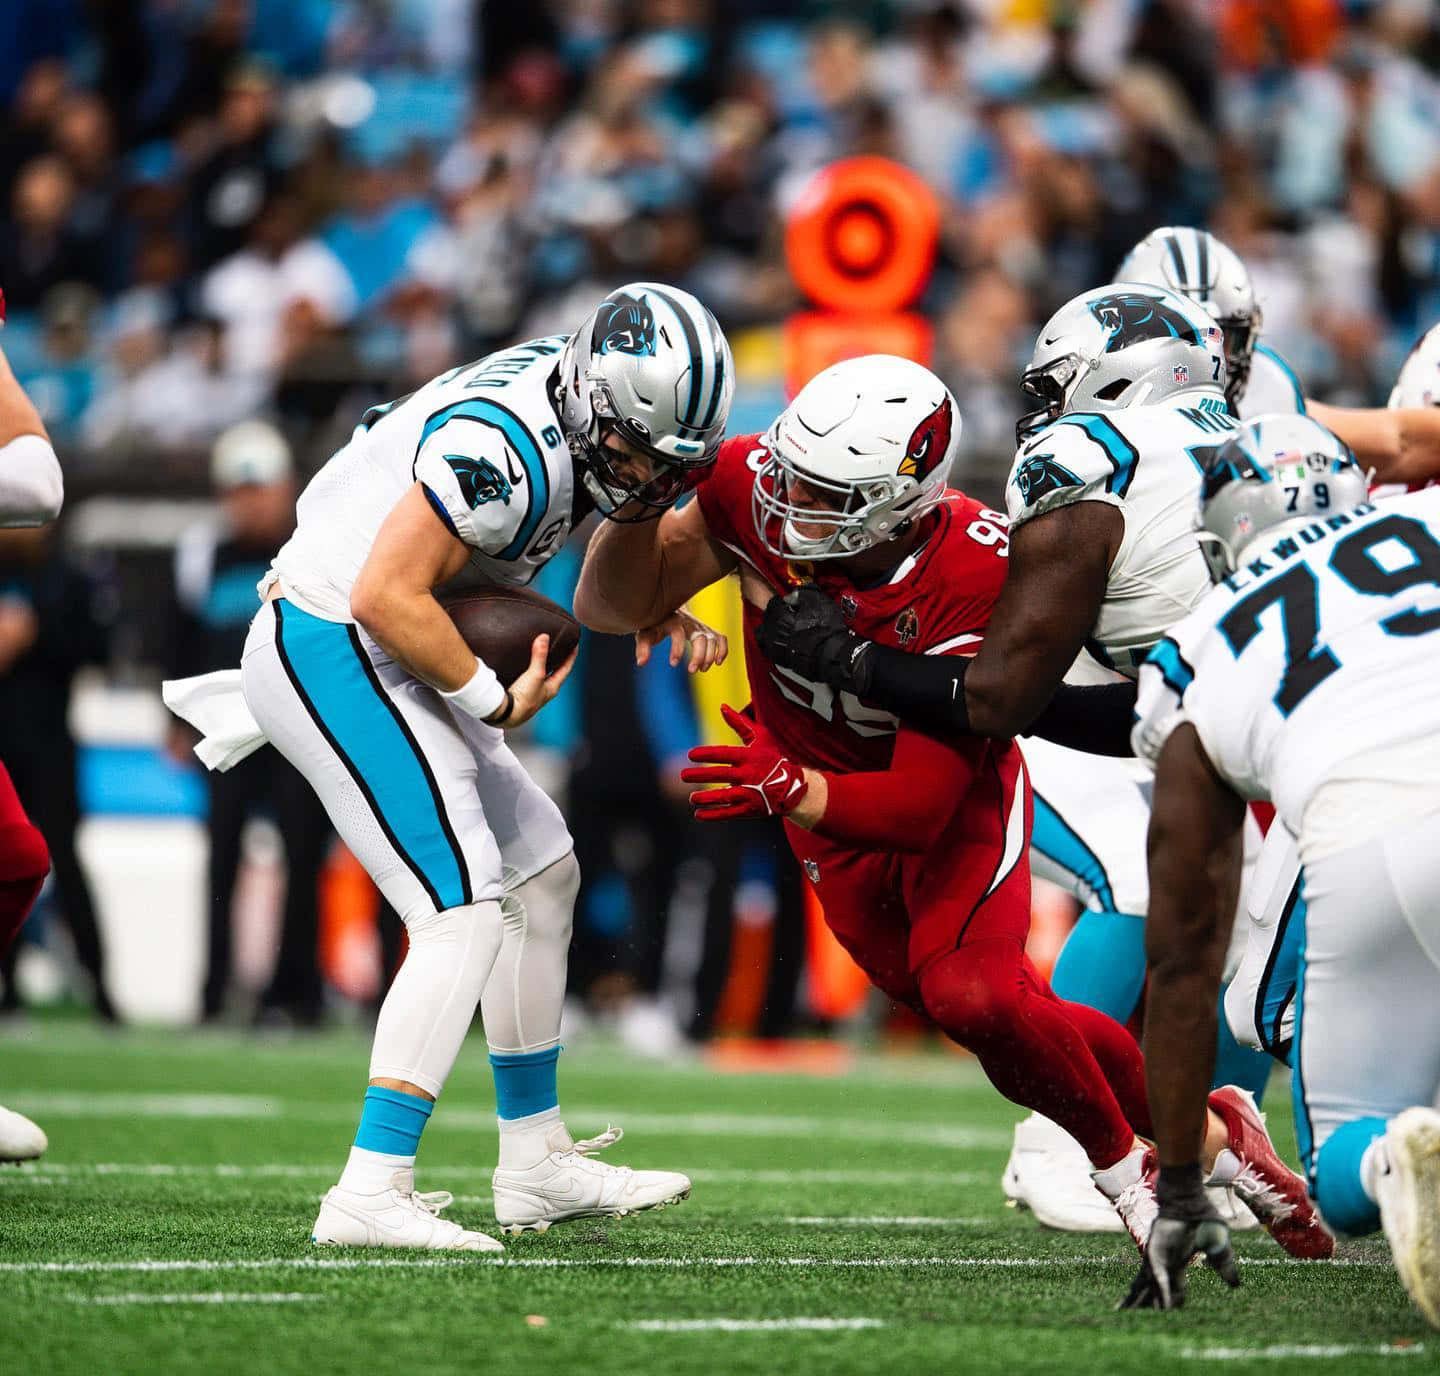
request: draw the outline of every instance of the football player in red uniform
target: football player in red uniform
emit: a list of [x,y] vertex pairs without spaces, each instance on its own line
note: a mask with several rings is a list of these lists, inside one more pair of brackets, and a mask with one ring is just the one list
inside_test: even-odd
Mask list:
[[702,821],[765,813],[784,816],[790,843],[821,900],[828,926],[882,990],[919,1011],[975,1055],[1000,1092],[1059,1121],[1087,1148],[1098,1183],[1142,1246],[1155,1210],[1140,1133],[1149,1132],[1140,1050],[1129,1033],[1101,1012],[1059,1000],[1024,954],[1030,907],[1030,803],[1023,761],[1013,742],[961,736],[944,743],[847,694],[771,666],[754,639],[764,597],[812,578],[837,599],[858,634],[921,654],[975,654],[1004,579],[1008,539],[1005,517],[944,486],[961,422],[953,398],[933,373],[905,359],[873,356],[835,365],[806,386],[768,434],[730,438],[694,502],[650,525],[608,528],[592,541],[575,600],[576,615],[596,629],[621,633],[655,623],[700,588],[738,569],[746,586],[745,641],[753,717],[726,710],[740,744],[699,747],[683,778],[709,787],[691,796]]
[[[44,525],[58,516],[63,492],[61,471],[40,415],[15,378],[4,355],[0,351],[0,529]],[[0,764],[0,954],[4,953],[17,937],[51,866],[44,838],[25,813],[7,771]],[[32,1159],[45,1151],[45,1134],[26,1117],[0,1106],[0,1162]],[[0,327],[5,319],[4,296],[0,291]]]

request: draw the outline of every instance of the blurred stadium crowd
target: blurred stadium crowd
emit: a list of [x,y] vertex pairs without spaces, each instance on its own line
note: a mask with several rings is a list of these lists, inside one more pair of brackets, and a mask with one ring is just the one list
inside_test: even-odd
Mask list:
[[[56,750],[73,674],[98,659],[112,682],[153,684],[162,670],[197,670],[253,608],[251,570],[283,537],[294,486],[332,452],[364,409],[512,339],[570,329],[617,280],[661,278],[700,295],[731,333],[742,378],[733,429],[762,428],[781,403],[779,322],[803,304],[783,265],[784,216],[812,172],[838,156],[878,152],[917,169],[944,205],[941,259],[920,307],[936,322],[937,364],[966,418],[959,484],[994,503],[1012,454],[1018,375],[1039,322],[1072,294],[1106,279],[1132,242],[1161,223],[1206,224],[1242,254],[1255,279],[1268,341],[1294,363],[1309,395],[1351,404],[1382,402],[1409,342],[1440,315],[1440,10],[1428,0],[553,0],[8,0],[0,15],[0,277],[11,311],[3,349],[44,416],[67,469],[68,515],[58,549],[0,545],[0,584],[30,587],[31,625],[0,600],[0,695],[17,675],[51,703]],[[743,845],[697,838],[667,772],[715,707],[662,668],[636,675],[624,643],[589,644],[588,671],[546,730],[588,875],[581,981],[663,986],[664,945],[650,916],[684,899],[701,915],[688,966],[700,972],[693,1031],[709,1030],[725,983],[734,896],[767,882],[785,919],[757,1026],[776,1033],[792,1025],[801,940],[786,887]],[[59,874],[83,799],[71,792],[42,817],[82,962],[100,969],[82,874]],[[253,416],[271,421],[285,441],[249,461],[210,456],[217,436]],[[275,994],[277,1006],[308,1021],[320,995],[308,976]],[[77,579],[89,580],[93,625],[77,637]],[[226,973],[212,964],[205,1011],[223,1011]],[[235,877],[212,873],[212,907]],[[34,741],[0,742],[7,764]]]

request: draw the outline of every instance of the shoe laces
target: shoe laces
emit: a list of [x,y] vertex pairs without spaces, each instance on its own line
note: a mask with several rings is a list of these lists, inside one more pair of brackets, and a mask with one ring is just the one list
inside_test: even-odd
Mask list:
[[1280,1222],[1289,1218],[1296,1210],[1296,1205],[1260,1174],[1253,1164],[1246,1163],[1231,1183],[1232,1187],[1253,1210],[1257,1204],[1268,1221]]
[[623,1130],[607,1123],[607,1130],[593,1138],[584,1139],[574,1142],[572,1150],[582,1156],[592,1155],[613,1145],[623,1139]]
[[442,1210],[449,1207],[453,1202],[453,1194],[448,1191],[441,1190],[426,1192],[412,1192],[411,1198],[419,1209],[432,1216],[438,1217]]

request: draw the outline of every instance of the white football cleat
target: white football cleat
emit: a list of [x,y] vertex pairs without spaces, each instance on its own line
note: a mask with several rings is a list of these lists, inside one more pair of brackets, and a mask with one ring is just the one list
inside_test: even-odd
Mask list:
[[1432,1326],[1440,1327],[1440,1115],[1428,1108],[1408,1108],[1391,1120],[1381,1144],[1381,1169],[1375,1184],[1382,1224],[1402,1284],[1417,1308]]
[[444,1191],[417,1193],[410,1188],[414,1178],[410,1170],[397,1170],[390,1188],[377,1194],[361,1194],[335,1186],[325,1195],[312,1231],[312,1243],[329,1246],[418,1248],[440,1250],[504,1251],[501,1243],[486,1234],[467,1230],[438,1216],[453,1200],[453,1195]]
[[1054,1121],[1033,1112],[1015,1126],[1012,1150],[1002,1178],[1002,1188],[1012,1204],[1030,1209],[1041,1226],[1071,1232],[1122,1233],[1127,1229],[1113,1206],[1092,1180],[1090,1161],[1081,1145]]
[[503,1233],[544,1232],[555,1222],[582,1217],[618,1217],[675,1203],[688,1197],[692,1182],[683,1174],[608,1165],[595,1159],[593,1154],[621,1140],[622,1130],[610,1127],[596,1138],[574,1142],[564,1124],[556,1122],[545,1138],[547,1154],[528,1169],[496,1169],[492,1181],[495,1212]]
[[1111,1167],[1091,1173],[1096,1187],[1110,1200],[1115,1212],[1143,1256],[1158,1212],[1156,1185],[1158,1177],[1158,1163],[1154,1149],[1140,1142],[1122,1159]]
[[36,1124],[23,1115],[0,1106],[0,1163],[16,1163],[33,1160],[41,1156],[48,1147],[48,1140],[43,1130]]

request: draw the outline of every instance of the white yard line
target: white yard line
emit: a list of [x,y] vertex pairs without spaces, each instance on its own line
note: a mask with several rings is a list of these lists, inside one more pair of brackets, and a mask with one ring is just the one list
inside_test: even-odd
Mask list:
[[[461,1266],[513,1269],[718,1269],[764,1267],[796,1269],[895,1269],[918,1268],[970,1269],[981,1268],[1032,1269],[1085,1266],[1134,1268],[1134,1259],[1125,1255],[1030,1257],[997,1256],[977,1257],[930,1256],[901,1258],[755,1257],[609,1257],[580,1259],[466,1255],[457,1257],[298,1257],[259,1259],[175,1259],[0,1262],[0,1274],[88,1274],[289,1270],[306,1271],[378,1269],[431,1269]],[[1324,1263],[1285,1258],[1241,1261],[1241,1266],[1306,1266],[1389,1267],[1389,1260],[1353,1259]]]
[[793,1317],[778,1319],[747,1319],[719,1318],[680,1320],[640,1320],[624,1322],[616,1326],[642,1332],[713,1332],[841,1331],[882,1328],[887,1321],[874,1318]]
[[1335,1359],[1361,1356],[1404,1357],[1426,1355],[1425,1343],[1416,1342],[1409,1344],[1302,1345],[1275,1345],[1257,1348],[1231,1347],[1182,1348],[1177,1355],[1182,1358],[1205,1361],[1319,1359]]
[[899,1216],[788,1216],[777,1220],[785,1224],[799,1226],[899,1226],[910,1227],[981,1226],[998,1222],[1001,1220],[981,1217]]
[[[733,1113],[618,1112],[615,1106],[566,1105],[567,1119],[601,1122],[614,1117],[641,1133],[742,1138],[825,1138],[961,1149],[1008,1146],[1012,1136],[1009,1129],[974,1128],[933,1120],[890,1120],[882,1114],[867,1117]],[[92,1117],[147,1118],[285,1118],[327,1122],[353,1119],[354,1103],[319,1104],[253,1095],[132,1093],[128,1092],[60,1093],[8,1094],[6,1104],[21,1112],[49,1118]],[[429,1130],[494,1131],[495,1117],[491,1110],[445,1106],[429,1125]]]
[[[125,1176],[227,1178],[337,1178],[340,1162],[309,1164],[297,1163],[217,1164],[175,1163],[55,1163],[43,1161],[11,1170],[0,1171],[0,1185],[14,1183],[54,1184],[66,1180],[91,1176]],[[983,1183],[992,1176],[979,1172],[793,1169],[695,1169],[687,1172],[696,1183],[883,1185],[957,1186]],[[494,1169],[489,1166],[436,1166],[425,1169],[426,1178],[489,1179]]]
[[274,1304],[316,1301],[325,1297],[317,1293],[286,1292],[253,1293],[206,1292],[190,1294],[155,1293],[138,1293],[90,1296],[79,1294],[66,1295],[65,1299],[72,1303],[90,1306],[250,1304]]

